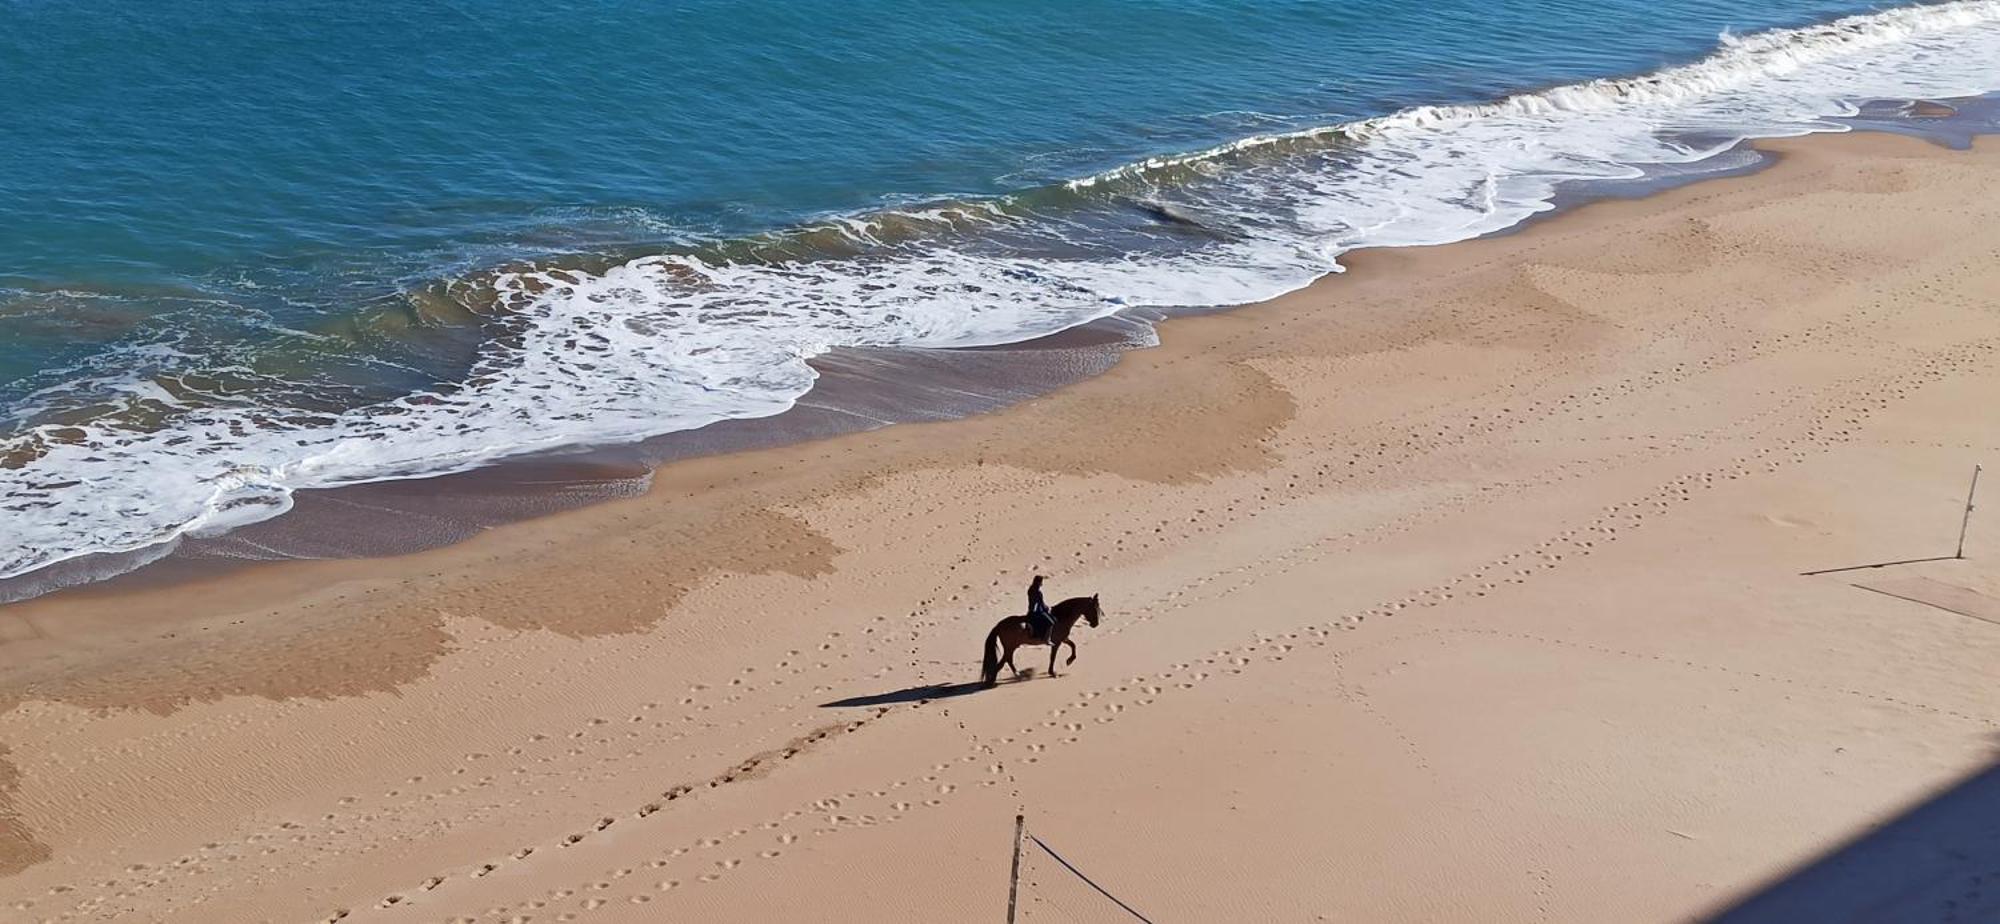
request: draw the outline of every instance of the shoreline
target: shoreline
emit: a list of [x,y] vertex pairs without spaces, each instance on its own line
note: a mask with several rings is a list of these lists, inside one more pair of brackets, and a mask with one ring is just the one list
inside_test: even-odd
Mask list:
[[[644,493],[656,469],[679,460],[777,447],[895,425],[956,419],[1004,409],[1109,370],[1126,351],[1156,346],[1159,324],[1175,319],[1256,308],[1270,301],[1179,310],[1146,308],[1109,315],[1056,333],[989,347],[939,349],[842,347],[809,361],[818,375],[812,389],[779,415],[728,420],[631,442],[550,450],[489,463],[467,471],[295,492],[287,512],[209,537],[183,537],[165,545],[119,553],[94,553],[0,581],[0,609],[54,594],[141,591],[212,579],[275,563],[383,558],[418,553],[465,541],[487,530]],[[1483,237],[1512,235],[1595,202],[1641,199],[1687,185],[1760,172],[1776,161],[1749,138],[1711,158],[1722,161],[1739,152],[1751,155],[1745,164],[1574,185],[1557,190],[1548,209]],[[2000,124],[2000,95],[1956,101],[1955,108],[1921,104],[1902,116],[1845,119],[1854,131],[1902,134],[1957,148]],[[1321,276],[1307,289],[1347,273],[1353,254],[1403,248],[1368,248],[1341,255],[1341,269]]]
[[[642,471],[677,458],[821,437],[884,424],[982,413],[1041,393],[1115,362],[1115,356],[1087,357],[1049,382],[1032,375],[963,372],[984,349],[1020,353],[1030,364],[1078,333],[1103,330],[1128,337],[1162,318],[1237,309],[1269,300],[1259,298],[1215,307],[1124,310],[1053,334],[977,349],[838,347],[807,362],[817,377],[811,388],[782,412],[761,418],[729,418],[691,430],[670,432],[634,441],[574,441],[567,446],[492,459],[463,470],[329,487],[293,487],[257,502],[282,512],[207,537],[197,529],[164,542],[119,552],[87,552],[0,580],[0,605],[122,578],[139,571],[200,575],[237,562],[402,555],[458,541],[487,528],[642,490]],[[1567,175],[1498,227],[1473,219],[1458,230],[1484,226],[1483,236],[1510,234],[1591,201],[1649,195],[1667,188],[1764,169],[1756,138],[1738,134],[1702,141],[1698,134],[1680,139],[1699,147],[1735,137],[1696,161],[1609,161],[1610,166],[1640,171],[1635,177]],[[1826,125],[1912,135],[1959,146],[2000,123],[2000,96],[1987,94],[1943,101],[1862,99],[1858,112],[1768,124],[1769,138],[1818,134]],[[936,382],[974,384],[961,401],[933,401],[927,393]],[[1235,142],[1184,157],[1191,160],[1293,137],[1289,134]],[[1505,107],[1559,88],[1510,95],[1489,105]],[[1726,56],[1720,49],[1698,62],[1661,71],[1667,73],[1714,64]],[[842,407],[837,394],[852,389],[861,393],[859,407]],[[1780,32],[1796,41],[1830,24]],[[373,508],[378,522],[364,524],[352,511]],[[58,533],[40,537],[50,546],[61,546],[70,539]],[[1130,198],[1125,204],[1152,211],[1147,199]],[[1169,222],[1200,222],[1167,210]],[[1321,280],[1341,270],[1313,267]],[[22,496],[36,498],[43,489],[29,485]],[[889,381],[897,373],[914,376],[914,381]],[[1624,77],[1608,84],[1632,83],[1642,78]],[[1479,108],[1453,104],[1444,110]],[[1391,246],[1438,246],[1407,242]]]
[[[1982,763],[2000,704],[1978,679],[2000,642],[1977,620],[1908,620],[1896,601],[1795,576],[1825,562],[1864,563],[1936,532],[1898,511],[1951,515],[1954,471],[2000,435],[1965,404],[1996,379],[1990,309],[1979,306],[1975,197],[1953,204],[1952,185],[1998,182],[1991,143],[1952,153],[1901,137],[1852,135],[1780,141],[1774,168],[1634,199],[1596,201],[1510,234],[1441,247],[1349,253],[1350,272],[1262,305],[1164,322],[1161,347],[1124,354],[1112,370],[994,413],[672,462],[641,497],[565,511],[401,558],[272,564],[164,589],[71,591],[0,608],[0,758],[0,898],[145,916],[403,920],[488,909],[641,921],[671,912],[747,920],[856,911],[891,920],[933,920],[982,906],[1006,839],[960,840],[1033,796],[1036,829],[1153,906],[1200,919],[1254,899],[1266,914],[1481,920],[1630,919],[1717,913],[1754,884]],[[986,696],[942,695],[970,675],[974,643],[1031,569],[1053,572],[1056,597],[1102,589],[1109,612],[1063,683],[1008,684]],[[2000,596],[2000,576],[1977,561],[1922,564],[1898,577]],[[885,895],[858,872],[916,864],[928,880]],[[1917,278],[1944,293],[1921,303],[1883,302],[1877,285]],[[1825,765],[1837,739],[1863,763]],[[1653,874],[1602,880],[1600,863]],[[656,857],[684,837],[718,844]],[[1502,861],[1531,854],[1537,875]]]
[[[541,453],[458,473],[298,492],[296,510],[179,548],[129,571],[0,604],[0,642],[43,636],[37,604],[49,605],[65,623],[97,609],[119,609],[156,593],[193,593],[247,581],[289,597],[327,578],[340,582],[371,574],[366,564],[442,552],[500,529],[530,528],[538,521],[646,496],[663,468],[704,460],[727,461],[868,434],[882,428],[951,422],[1000,413],[1110,372],[1134,350],[1158,350],[1166,326],[1243,311],[1254,311],[1351,278],[1356,269],[1413,247],[1361,249],[1341,255],[1341,271],[1326,274],[1305,288],[1262,302],[1171,312],[1150,309],[1108,316],[1064,331],[1011,344],[947,350],[841,348],[811,361],[822,377],[792,408],[771,417],[735,419],[626,444]],[[1766,147],[1785,142],[1751,140],[1736,147],[1756,155],[1748,165],[1664,179],[1638,178],[1561,196],[1550,209],[1495,233],[1441,247],[1509,237],[1599,204],[1640,201],[1687,186],[1763,172],[1781,160]],[[338,534],[361,536],[328,556],[256,558],[259,549],[280,547],[323,534],[330,524]],[[1955,135],[1932,124],[1904,120],[1862,130],[1887,134],[1889,124],[1931,144],[1951,144]],[[345,522],[337,509],[352,506],[376,513],[360,523]],[[395,520],[418,523],[384,540],[381,529]],[[924,391],[941,383],[950,395],[940,400]],[[441,536],[421,532],[431,522],[444,524]],[[1968,129],[1966,144],[1986,127],[1982,121]],[[496,500],[506,511],[479,515]],[[304,568],[296,575],[259,573]],[[368,552],[358,547],[369,541],[383,543]],[[0,648],[0,666],[10,661]]]

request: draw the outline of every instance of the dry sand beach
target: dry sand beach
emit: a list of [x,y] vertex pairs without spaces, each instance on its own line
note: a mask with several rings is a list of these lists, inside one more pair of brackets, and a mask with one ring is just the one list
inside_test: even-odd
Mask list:
[[[264,566],[177,587],[68,593],[0,609],[0,917],[8,921],[1001,921],[1014,819],[1152,921],[2000,921],[2000,513],[1975,513],[1962,561],[1951,558],[1973,464],[2000,465],[2000,153],[1875,134],[1782,142],[1776,167],[1634,200],[1595,203],[1507,236],[1442,247],[1351,255],[1351,272],[1263,306],[1167,323],[1161,347],[1128,354],[1112,372],[1001,413],[670,464],[647,495],[498,529],[460,545],[398,559]],[[1107,614],[1063,675],[972,691],[980,639],[1037,570],[1051,576],[1051,599],[1100,592]],[[1132,919],[1034,847],[1022,870],[1022,921]]]

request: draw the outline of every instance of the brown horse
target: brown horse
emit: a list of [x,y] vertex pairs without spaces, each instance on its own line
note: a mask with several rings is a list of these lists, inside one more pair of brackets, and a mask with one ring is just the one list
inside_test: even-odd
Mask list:
[[1049,675],[1056,676],[1056,659],[1062,645],[1068,644],[1070,652],[1066,665],[1076,661],[1076,645],[1067,637],[1078,618],[1086,619],[1093,628],[1099,625],[1100,611],[1097,595],[1065,599],[1050,609],[1054,624],[1046,640],[1035,637],[1030,620],[1024,616],[1013,616],[1001,620],[988,635],[984,647],[981,683],[989,687],[997,682],[999,668],[1003,664],[1019,674],[1012,660],[1016,648],[1025,645],[1050,645]]

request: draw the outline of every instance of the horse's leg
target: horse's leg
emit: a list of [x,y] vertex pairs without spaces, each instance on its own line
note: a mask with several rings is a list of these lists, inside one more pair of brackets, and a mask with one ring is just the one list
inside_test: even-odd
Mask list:
[[1019,668],[1014,664],[1013,659],[1017,646],[1015,642],[1011,639],[1007,639],[1002,641],[1005,647],[1005,655],[1002,662],[1011,670],[1011,676],[1019,677],[1020,672]]
[[1056,639],[1052,638],[1050,643],[1049,676],[1057,676],[1056,665],[1057,658],[1066,639]]
[[1065,639],[1064,644],[1068,645],[1070,653],[1068,658],[1065,662],[1066,665],[1073,664],[1077,656],[1077,650],[1073,640]]

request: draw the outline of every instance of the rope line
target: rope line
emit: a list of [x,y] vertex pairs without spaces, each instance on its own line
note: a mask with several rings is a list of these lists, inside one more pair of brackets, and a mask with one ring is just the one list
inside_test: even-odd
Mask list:
[[1154,924],[1151,920],[1121,900],[1098,884],[1057,853],[1032,832],[1026,836],[1051,857],[1092,888],[1127,912],[1134,918],[1146,924]]

